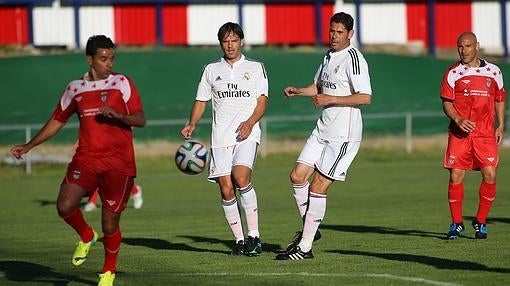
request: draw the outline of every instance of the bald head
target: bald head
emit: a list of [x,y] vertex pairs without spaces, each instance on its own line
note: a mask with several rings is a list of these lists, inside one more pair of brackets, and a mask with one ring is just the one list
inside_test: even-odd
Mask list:
[[458,36],[457,43],[458,43],[464,40],[469,40],[476,43],[478,42],[477,39],[476,35],[472,32],[463,32]]

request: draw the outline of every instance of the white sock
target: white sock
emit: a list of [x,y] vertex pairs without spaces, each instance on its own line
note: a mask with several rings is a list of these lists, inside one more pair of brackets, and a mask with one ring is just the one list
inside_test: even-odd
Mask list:
[[254,188],[251,183],[249,185],[243,188],[236,189],[239,193],[240,200],[241,206],[245,212],[248,232],[248,236],[255,237],[260,237],[258,226],[258,207],[256,193]]
[[309,181],[304,182],[306,183],[300,184],[292,184],[292,187],[294,191],[294,196],[298,210],[300,214],[300,217],[303,218],[306,212],[308,205]]
[[243,231],[241,218],[240,216],[236,198],[234,197],[233,199],[228,201],[222,200],[222,205],[225,215],[226,219],[233,234],[237,242],[243,240],[244,240],[244,236]]
[[306,212],[303,230],[302,238],[299,244],[299,246],[303,252],[308,252],[312,249],[312,245],[315,234],[321,223],[325,214],[326,208],[326,203],[327,195],[310,192],[309,204],[308,211]]

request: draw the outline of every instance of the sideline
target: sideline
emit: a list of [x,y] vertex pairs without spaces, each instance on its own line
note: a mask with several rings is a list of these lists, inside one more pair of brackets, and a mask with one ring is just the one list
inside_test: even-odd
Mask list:
[[236,273],[219,272],[215,273],[168,273],[168,275],[183,276],[254,276],[258,277],[269,276],[293,276],[326,277],[359,277],[380,278],[394,280],[413,282],[421,283],[430,285],[441,286],[459,286],[463,284],[452,283],[432,280],[421,278],[402,276],[395,275],[389,274],[365,273],[354,273],[350,274],[340,273],[316,273],[300,272],[294,273],[290,272],[276,273]]

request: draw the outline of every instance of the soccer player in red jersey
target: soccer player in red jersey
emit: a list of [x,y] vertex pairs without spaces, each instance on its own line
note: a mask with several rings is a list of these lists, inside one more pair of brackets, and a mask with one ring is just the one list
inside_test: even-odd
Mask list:
[[443,165],[450,173],[448,196],[452,222],[447,235],[447,239],[457,239],[462,235],[465,229],[463,222],[462,205],[464,194],[464,178],[466,170],[477,170],[481,172],[482,179],[479,189],[479,201],[478,210],[475,218],[472,222],[476,239],[487,239],[486,219],[496,194],[496,176],[499,159],[498,146],[502,141],[504,133],[504,117],[506,93],[503,84],[503,77],[501,71],[497,66],[478,57],[480,45],[475,34],[471,32],[464,32],[457,38],[457,50],[461,60],[448,68],[444,75],[440,90],[440,96],[443,102],[443,108],[446,115],[451,120],[448,131],[448,144],[446,148]]
[[78,243],[72,259],[73,265],[79,266],[86,260],[89,249],[98,240],[98,235],[85,220],[80,209],[80,202],[83,197],[91,194],[98,188],[102,203],[102,227],[105,258],[103,267],[99,276],[99,285],[113,285],[122,236],[119,225],[121,214],[126,207],[136,174],[132,127],[143,127],[146,121],[140,96],[132,80],[124,75],[112,72],[115,56],[115,46],[111,39],[103,35],[89,37],[86,47],[86,57],[89,69],[82,78],[70,82],[65,89],[52,115],[43,127],[28,143],[14,146],[11,150],[12,155],[19,159],[34,147],[46,141],[58,132],[67,122],[72,115],[76,114],[79,120],[78,146],[61,184],[57,202],[57,209],[60,217],[77,232],[81,239]]

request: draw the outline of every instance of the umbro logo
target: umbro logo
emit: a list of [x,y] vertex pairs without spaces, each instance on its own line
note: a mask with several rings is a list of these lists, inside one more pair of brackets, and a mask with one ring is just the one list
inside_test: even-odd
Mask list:
[[214,80],[216,81],[220,81],[223,79],[219,76]]
[[493,157],[487,157],[487,160],[490,162],[492,162],[496,159]]
[[106,200],[107,203],[111,206],[115,205],[117,203],[115,201],[111,200]]
[[469,84],[470,82],[470,80],[463,80],[461,81],[465,84]]
[[319,223],[323,222],[321,221],[323,220],[319,218],[319,219],[314,220],[314,222]]
[[230,223],[231,226],[236,225],[238,224],[237,220],[236,222]]

